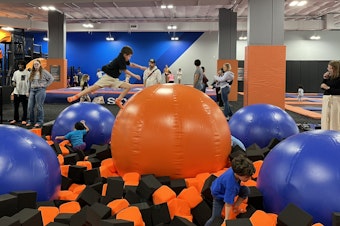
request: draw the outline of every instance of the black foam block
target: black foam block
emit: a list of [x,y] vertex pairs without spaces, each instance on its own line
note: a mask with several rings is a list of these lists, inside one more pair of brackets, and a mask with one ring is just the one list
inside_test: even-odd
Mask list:
[[0,225],[3,226],[21,226],[21,225],[18,219],[16,219],[6,216],[4,216],[0,218]]
[[86,170],[83,172],[84,178],[84,182],[87,186],[88,185],[94,184],[97,179],[101,177],[100,175],[100,171],[99,168],[94,168],[90,170]]
[[332,226],[340,226],[340,212],[335,212],[333,213],[332,214]]
[[63,176],[62,175],[61,186],[61,190],[68,190],[68,188],[72,185],[73,181],[73,180],[67,177]]
[[98,159],[94,157],[90,157],[89,156],[88,161],[91,162],[92,168],[97,168],[101,166],[101,161]]
[[131,204],[143,202],[143,198],[138,194],[137,193],[137,186],[125,186],[124,189],[124,198]]
[[244,213],[239,213],[237,216],[237,218],[249,218],[255,213],[257,209],[253,206],[249,204],[248,204],[246,208],[246,212]]
[[68,224],[64,224],[56,222],[51,222],[46,225],[47,226],[68,226]]
[[253,226],[250,220],[246,218],[240,218],[242,219],[226,220],[226,226]]
[[54,120],[47,122],[42,125],[41,134],[45,136],[51,135],[52,130],[55,120]]
[[305,211],[301,209],[295,205],[291,203],[286,206],[279,214],[277,220],[277,226],[298,226],[296,225],[303,226],[311,226],[313,222],[313,217]]
[[224,220],[223,221],[222,217],[218,217],[214,218],[211,224],[211,226],[221,226]]
[[70,213],[60,213],[54,218],[54,222],[60,223],[68,225],[70,224],[71,218],[74,214]]
[[176,194],[177,195],[181,193],[181,191],[187,187],[186,184],[185,180],[183,179],[174,179],[170,181],[170,187]]
[[96,150],[95,155],[96,153],[96,158],[102,161],[102,160],[110,158],[112,158],[111,149],[110,150],[110,145],[106,144],[102,145],[93,145],[92,144],[91,149],[95,149]]
[[109,219],[105,220],[102,220],[100,226],[134,226],[134,222],[118,219]]
[[252,144],[246,148],[246,152],[256,150],[261,150],[260,146],[255,143],[253,144]]
[[37,192],[35,191],[14,191],[9,193],[18,197],[18,211],[23,210],[21,209],[28,208],[35,209],[37,206]]
[[157,225],[161,223],[165,223],[166,224],[170,222],[171,220],[170,214],[169,211],[167,204],[168,203],[163,203],[161,204],[152,206],[151,211],[152,209],[152,221],[153,225]]
[[247,150],[246,154],[247,158],[254,162],[254,161],[263,160],[264,158],[263,152],[262,149],[257,149],[253,150]]
[[248,204],[252,205],[255,209],[260,210],[264,210],[263,203],[263,197],[262,193],[258,190],[256,186],[250,186],[249,189],[250,189],[250,193],[248,197]]
[[166,185],[170,187],[170,182],[171,180],[169,176],[162,176],[160,177],[156,177],[159,182],[163,185]]
[[273,140],[272,138],[267,146],[267,148],[271,149],[275,147],[279,142],[280,144],[280,140],[276,138],[273,138]]
[[184,218],[178,216],[174,216],[173,220],[171,221],[169,225],[172,226],[196,226],[195,224]]
[[80,205],[80,206],[84,207],[83,206],[87,205],[91,206],[93,204],[97,202],[99,202],[101,196],[97,191],[92,188],[87,186],[78,196],[76,201],[78,201]]
[[213,175],[211,175],[206,179],[202,188],[201,195],[202,193],[203,198],[211,208],[213,200],[213,199],[210,188],[212,183],[213,183],[213,181],[217,178],[216,176],[212,174]]
[[44,206],[48,206],[55,207],[56,206],[54,201],[40,201],[42,202],[37,202],[36,208],[38,209],[39,207]]
[[269,147],[265,147],[261,149],[263,150],[262,151],[264,158],[268,155],[271,150],[272,149],[267,148]]
[[100,225],[101,219],[100,215],[99,214],[99,210],[98,212],[94,210],[94,208],[89,207],[88,209],[87,207],[86,216],[86,223],[88,223],[84,225],[89,225],[93,226],[96,225]]
[[54,143],[50,145],[53,150],[55,151],[56,155],[62,154],[62,152],[58,143]]
[[139,208],[137,209],[139,209],[142,216],[143,220],[146,226],[147,225],[152,225],[152,210],[149,204],[145,202],[141,203],[132,204],[132,206],[135,206]]
[[124,187],[124,180],[121,178],[123,177],[111,177],[107,178],[107,185],[106,196],[107,196],[114,199],[119,199],[123,197]]
[[79,159],[79,155],[76,153],[71,153],[64,156],[64,165],[76,165],[77,161],[81,160]]
[[198,204],[197,206],[192,209],[191,210],[191,214],[193,215],[193,219],[195,223],[199,226],[204,226],[207,220],[211,217],[212,213],[212,211],[208,204],[203,200],[203,201]]
[[100,219],[106,219],[110,217],[111,215],[111,208],[110,208],[107,206],[97,202],[93,204],[90,207],[93,211],[97,213]]
[[12,218],[19,220],[21,226],[33,226],[31,225],[38,226],[43,226],[42,216],[40,211],[36,209],[32,209],[26,208],[20,211],[12,216]]
[[139,184],[137,187],[137,193],[144,198],[149,200],[151,197],[154,191],[163,185],[157,180],[157,178],[153,175],[145,175],[141,177]]
[[71,165],[70,167],[69,165],[68,178],[69,178],[75,183],[80,184],[84,184],[84,172],[87,168],[85,166]]
[[0,195],[0,217],[7,216],[11,216],[16,213],[18,212],[17,205],[18,201],[18,197],[10,194],[2,194],[4,195]]
[[90,208],[90,207],[86,205],[80,211],[76,213],[71,215],[69,221],[69,225],[72,226],[79,226],[88,225],[87,220],[87,209]]
[[98,182],[90,185],[87,186],[91,188],[92,188],[100,194],[102,194],[103,184],[102,182]]

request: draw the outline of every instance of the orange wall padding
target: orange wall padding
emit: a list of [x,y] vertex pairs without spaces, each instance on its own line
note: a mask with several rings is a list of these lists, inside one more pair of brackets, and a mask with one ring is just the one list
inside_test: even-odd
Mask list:
[[255,104],[270,104],[284,109],[285,103],[285,93],[286,71],[286,46],[246,46],[245,57],[244,80],[244,106]]
[[[65,59],[49,59],[51,58],[47,59],[47,64],[46,71],[47,69],[50,73],[51,66],[60,66],[60,81],[56,80],[46,89],[51,90],[55,89],[66,88],[67,86],[67,60]],[[53,73],[52,74],[53,76]]]
[[6,42],[11,42],[11,32],[6,31],[2,30],[0,30],[0,41],[1,43]]
[[231,65],[232,70],[231,70],[234,74],[234,80],[232,85],[231,86],[231,90],[228,97],[229,97],[229,101],[237,101],[238,97],[238,61],[236,60],[231,60],[219,59],[217,62],[217,67],[216,74],[218,69],[222,68],[222,67],[224,63],[230,63]]

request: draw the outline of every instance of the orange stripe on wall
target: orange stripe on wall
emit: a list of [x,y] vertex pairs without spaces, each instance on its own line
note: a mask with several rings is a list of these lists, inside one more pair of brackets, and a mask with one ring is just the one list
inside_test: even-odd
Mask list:
[[217,66],[216,75],[218,70],[222,67],[224,63],[230,63],[232,68],[231,70],[234,74],[234,80],[232,85],[231,86],[231,90],[228,96],[229,101],[237,101],[238,97],[237,92],[238,94],[238,62],[237,60],[233,60],[219,59],[217,62]]
[[244,87],[244,106],[262,103],[275,105],[285,110],[285,94],[286,72],[286,46],[247,46],[245,53]]

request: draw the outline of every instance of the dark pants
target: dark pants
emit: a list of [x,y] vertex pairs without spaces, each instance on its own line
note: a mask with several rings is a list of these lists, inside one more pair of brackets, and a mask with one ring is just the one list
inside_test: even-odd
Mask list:
[[22,121],[26,121],[27,119],[27,113],[28,101],[28,97],[25,95],[18,95],[14,94],[14,120],[19,121],[19,109],[20,103],[22,104],[23,112],[22,117]]

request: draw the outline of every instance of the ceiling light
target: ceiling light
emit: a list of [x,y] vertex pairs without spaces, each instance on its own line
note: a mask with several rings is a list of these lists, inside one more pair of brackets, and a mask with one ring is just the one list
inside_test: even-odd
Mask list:
[[164,9],[169,8],[167,9],[172,9],[175,7],[171,4],[167,5],[163,4],[161,5],[161,9]]
[[86,22],[82,24],[83,27],[88,28],[93,28],[94,27],[92,23],[88,22]]
[[318,35],[313,35],[309,38],[312,40],[319,40],[322,38]]
[[304,1],[297,1],[295,0],[293,1],[288,5],[293,7],[296,6],[303,6],[307,4],[307,1],[303,0]]
[[53,6],[42,6],[41,9],[47,11],[53,11],[57,9]]
[[45,41],[49,41],[49,38],[48,37],[44,37],[43,40]]
[[170,5],[167,6],[168,9],[173,9],[174,7],[174,6],[170,4]]
[[307,1],[301,1],[296,5],[299,6],[303,6],[307,4]]
[[114,41],[114,37],[111,36],[111,33],[108,34],[110,35],[106,37],[106,40],[109,41]]
[[239,37],[239,40],[243,41],[247,40],[247,36],[243,36],[243,35]]
[[175,25],[168,25],[167,28],[169,30],[176,30],[177,28],[177,26]]
[[14,28],[10,27],[3,27],[0,29],[7,31],[14,31]]
[[161,5],[161,9],[166,9],[168,7],[165,5]]
[[298,3],[298,1],[293,1],[288,5],[291,6],[296,6]]
[[171,37],[171,40],[174,41],[178,41],[180,39],[178,38],[180,37],[175,36]]

